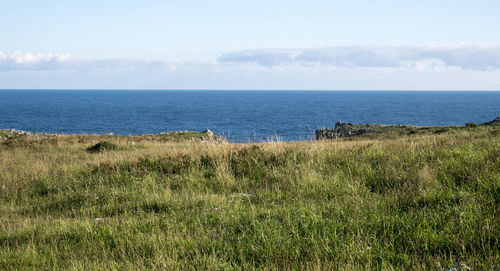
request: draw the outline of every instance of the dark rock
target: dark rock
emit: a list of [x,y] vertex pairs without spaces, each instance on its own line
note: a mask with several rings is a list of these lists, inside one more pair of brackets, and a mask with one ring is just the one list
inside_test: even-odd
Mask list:
[[[386,134],[407,135],[425,133],[436,133],[436,134],[448,132],[450,128],[449,127],[431,126],[426,127],[426,126],[419,127],[419,126],[404,125],[400,124],[396,125],[362,124],[347,123],[340,121],[335,124],[335,128],[327,128],[316,130],[315,135],[316,140],[341,138],[359,136],[369,134]],[[480,124],[468,123],[464,126],[470,129],[482,125],[500,125],[500,116],[491,121]],[[459,127],[453,126],[457,128]]]
[[398,125],[385,125],[363,124],[346,123],[341,121],[340,121],[335,124],[335,129],[327,128],[314,131],[316,140],[327,139],[333,139],[358,136],[368,134],[381,133],[385,133],[392,132],[396,130],[402,130],[406,129],[406,126]]
[[497,117],[493,120],[492,121],[483,123],[483,125],[496,125],[500,124],[500,116]]
[[345,137],[349,137],[362,135],[376,132],[381,129],[377,126],[370,124],[361,124],[357,125],[353,123],[347,123],[340,121],[335,124],[335,129],[326,129],[316,130],[316,140],[325,139],[333,139]]

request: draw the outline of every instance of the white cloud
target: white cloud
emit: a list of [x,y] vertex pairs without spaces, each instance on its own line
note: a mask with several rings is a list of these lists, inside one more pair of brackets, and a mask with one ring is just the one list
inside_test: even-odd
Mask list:
[[175,70],[178,66],[183,64],[182,60],[174,59],[148,61],[142,60],[118,59],[84,60],[73,59],[70,54],[40,53],[19,53],[21,52],[6,53],[0,52],[0,72],[13,71],[36,71],[59,70],[119,70],[154,70],[158,69],[163,70]]
[[156,60],[118,59],[101,59],[91,60],[73,59],[70,54],[47,53],[6,53],[0,52],[0,72],[15,71],[51,71],[58,70],[81,71],[130,71],[149,70],[172,71],[176,70],[195,71],[247,71],[272,68],[277,71],[295,70],[356,69],[362,68],[379,69],[392,69],[412,71],[438,71],[454,69],[482,71],[500,70],[500,43],[497,44],[469,44],[418,46],[343,46],[307,49],[259,49],[236,52],[228,52],[211,61],[187,62],[177,59]]
[[361,67],[382,68],[403,68],[413,66],[418,69],[427,68],[457,67],[466,70],[494,70],[500,68],[500,44],[460,44],[456,45],[414,46],[344,46],[310,49],[272,49],[252,50],[222,54],[218,59],[219,62],[254,63],[268,67],[284,65],[305,65],[318,64],[336,67],[355,68]]
[[19,53],[21,52],[6,53],[0,52],[0,71],[23,70],[48,70],[59,69],[63,66],[62,64],[70,62],[70,55],[68,54],[37,53]]

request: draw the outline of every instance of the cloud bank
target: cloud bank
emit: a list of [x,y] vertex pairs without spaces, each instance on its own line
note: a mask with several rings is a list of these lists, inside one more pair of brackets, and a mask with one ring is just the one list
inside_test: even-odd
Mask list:
[[82,60],[73,58],[68,54],[46,53],[6,53],[0,52],[0,72],[19,71],[77,70],[106,71],[162,70],[169,71],[180,69],[189,70],[215,70],[224,69],[228,70],[260,68],[288,68],[293,69],[310,68],[315,66],[353,69],[362,68],[385,68],[419,70],[427,70],[449,68],[477,71],[491,71],[500,69],[500,43],[496,44],[470,44],[419,46],[342,46],[306,49],[259,49],[224,53],[212,61],[188,62],[177,59],[156,60],[112,59]]
[[226,53],[217,58],[218,62],[223,63],[229,62],[236,63],[253,63],[268,67],[290,65],[311,65],[320,64],[334,67],[353,68],[363,67],[374,68],[418,67],[422,65],[431,66],[457,67],[466,70],[476,70],[483,71],[500,69],[500,44],[460,44],[458,45],[418,46],[342,46],[312,49],[265,49]]
[[44,53],[22,53],[18,52],[10,53],[6,53],[0,52],[0,72],[17,71],[38,71],[71,70],[92,70],[96,71],[107,70],[125,71],[134,70],[175,70],[177,66],[182,64],[182,61],[176,59],[160,60],[147,61],[143,60],[117,59],[85,60],[73,59],[70,54]]

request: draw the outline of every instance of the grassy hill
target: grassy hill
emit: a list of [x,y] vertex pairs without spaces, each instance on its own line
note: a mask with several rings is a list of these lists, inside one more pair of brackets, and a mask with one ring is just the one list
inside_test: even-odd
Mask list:
[[478,125],[439,133],[360,137],[330,141],[282,142],[247,144],[226,144],[221,141],[199,140],[200,136],[140,136],[132,137],[108,135],[53,136],[17,135],[0,130],[0,270],[48,269],[79,269],[83,270],[110,269],[225,270],[229,269],[386,270],[442,270],[453,267],[476,270],[498,270],[500,266],[500,125],[488,126]]

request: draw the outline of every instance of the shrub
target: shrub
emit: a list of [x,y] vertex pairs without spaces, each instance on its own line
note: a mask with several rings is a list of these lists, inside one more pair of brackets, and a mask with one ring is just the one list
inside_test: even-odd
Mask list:
[[119,147],[115,144],[107,141],[102,141],[92,146],[87,148],[87,152],[96,153],[109,150],[117,150],[118,148]]

